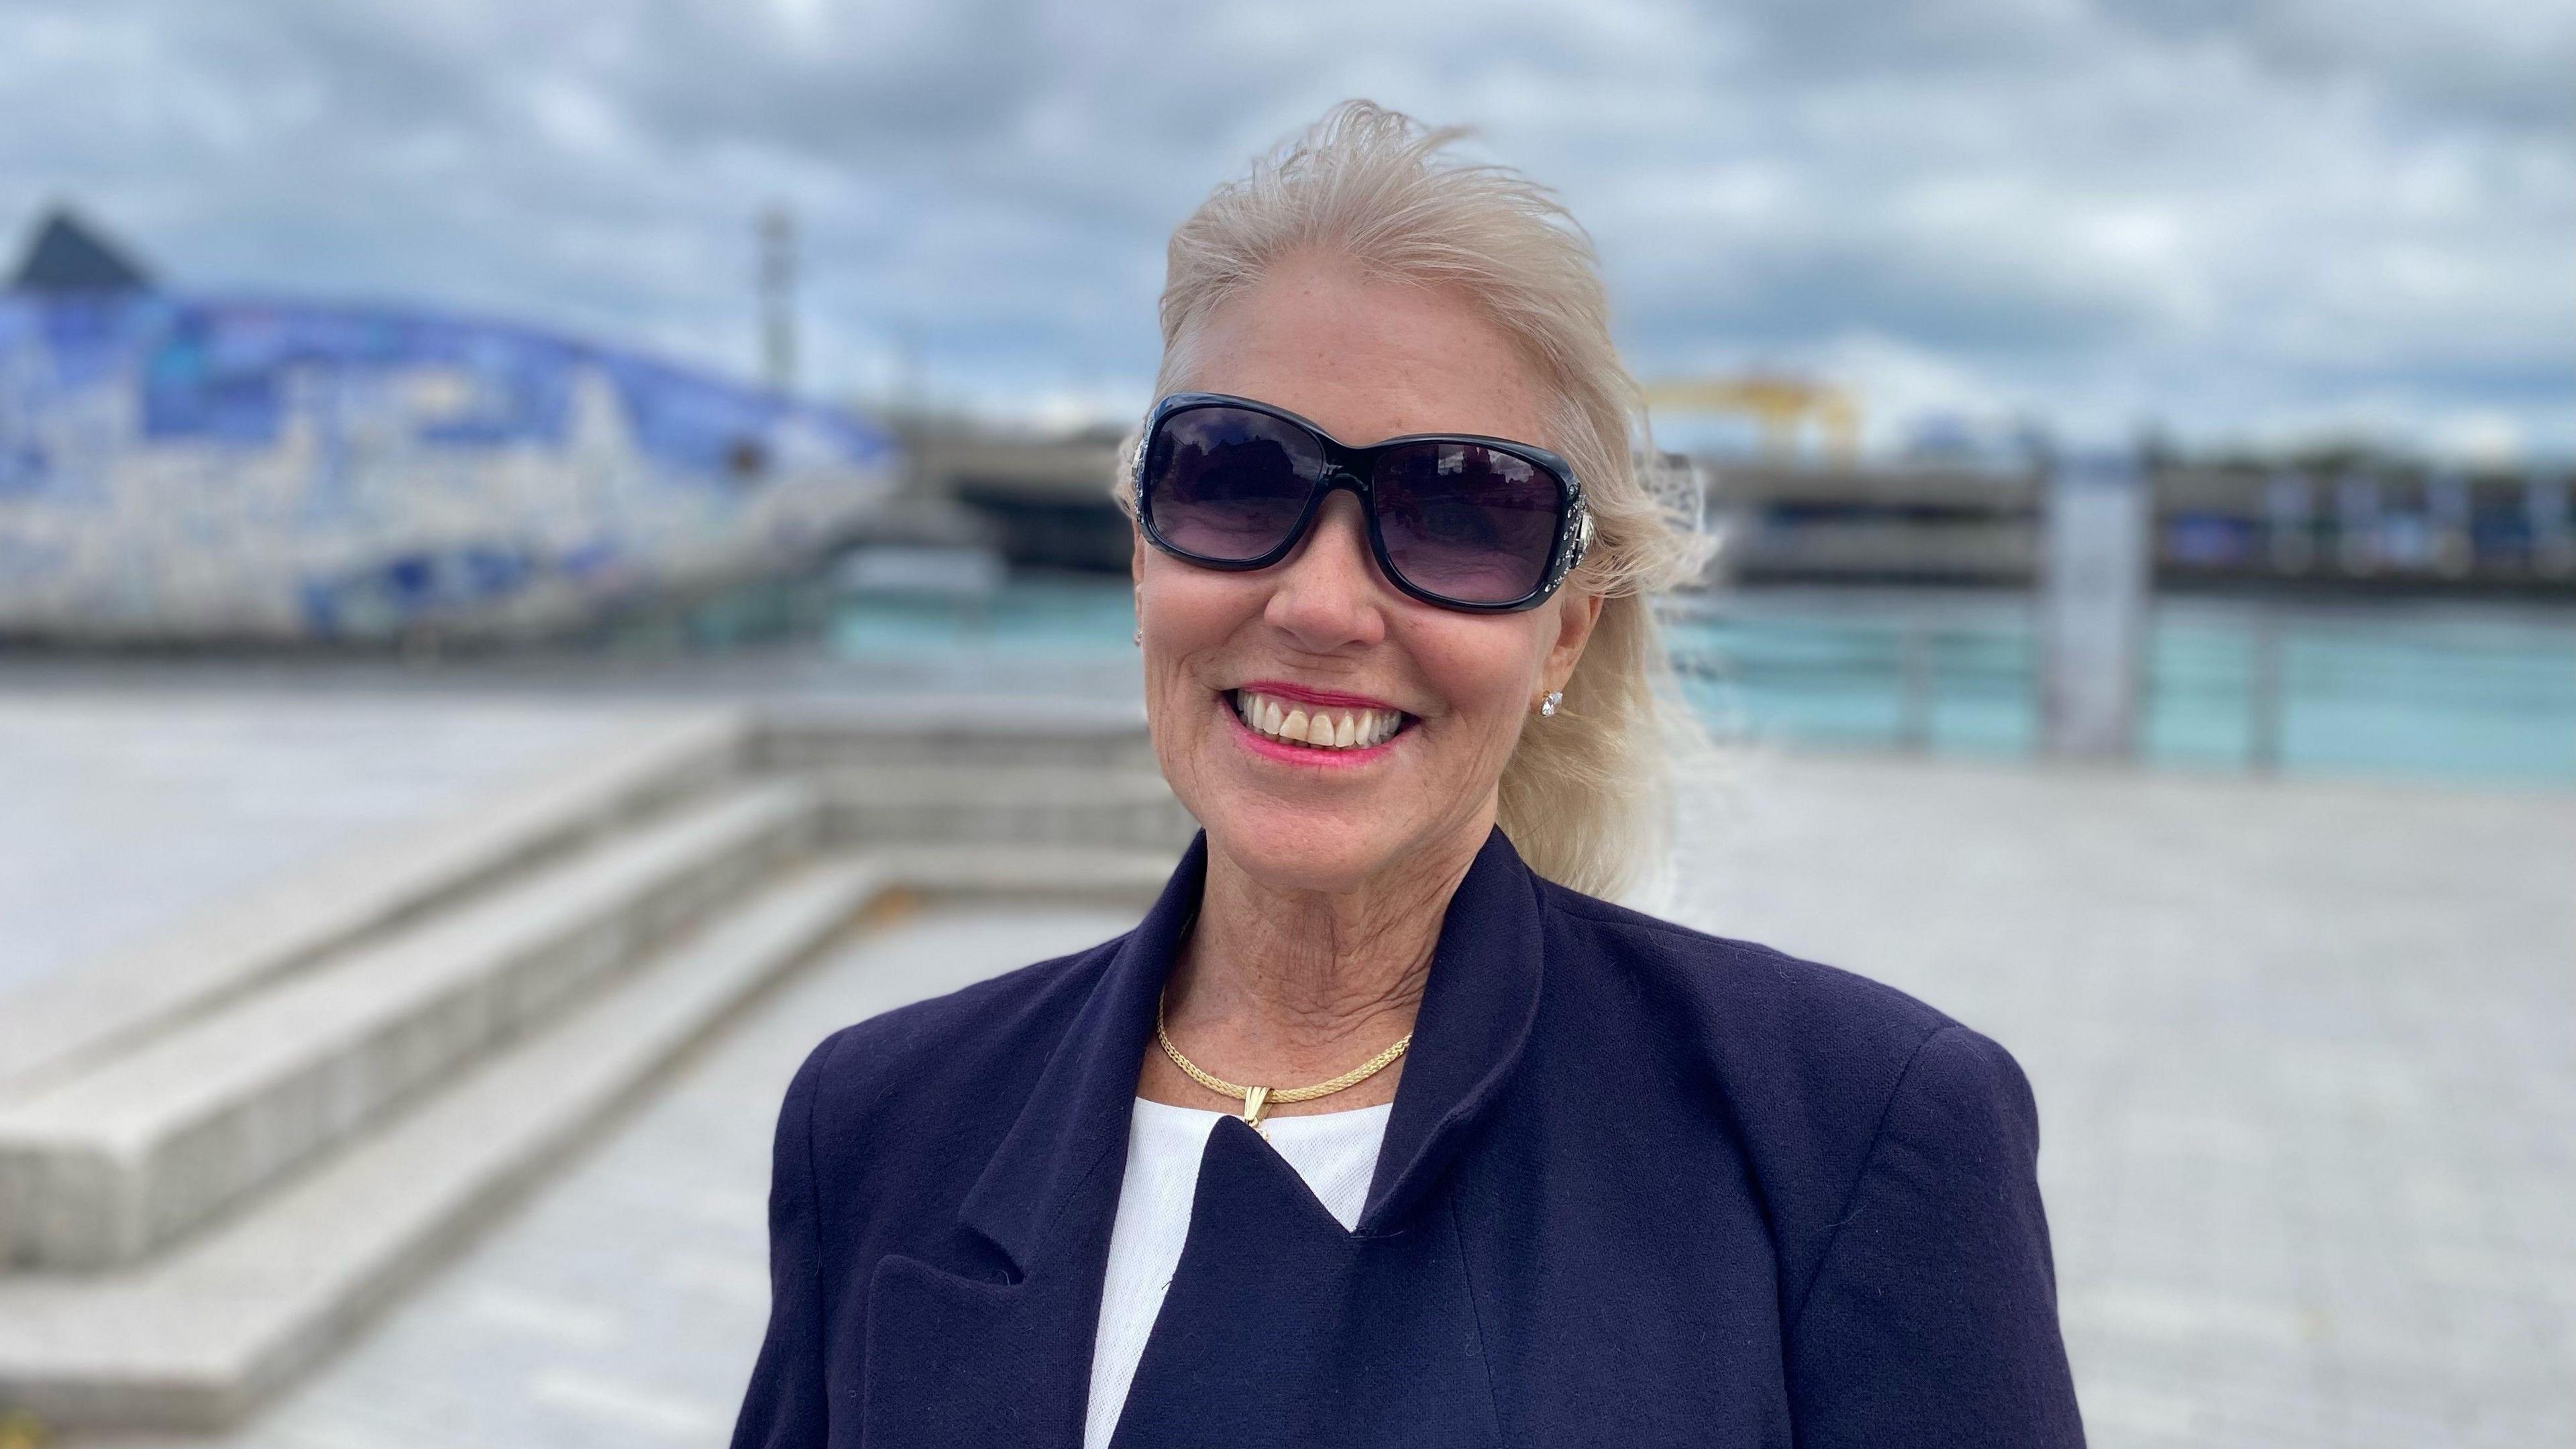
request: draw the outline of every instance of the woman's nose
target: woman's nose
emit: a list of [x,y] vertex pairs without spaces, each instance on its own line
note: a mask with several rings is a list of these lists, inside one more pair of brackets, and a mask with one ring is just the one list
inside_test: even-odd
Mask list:
[[1366,538],[1364,518],[1356,497],[1338,490],[1327,496],[1311,529],[1293,553],[1272,571],[1275,582],[1265,612],[1266,621],[1295,637],[1302,646],[1319,652],[1382,640],[1385,630],[1383,588]]

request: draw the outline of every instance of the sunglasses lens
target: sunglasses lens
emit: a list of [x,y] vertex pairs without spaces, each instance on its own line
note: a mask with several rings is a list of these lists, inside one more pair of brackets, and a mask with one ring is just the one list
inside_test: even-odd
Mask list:
[[1246,409],[1209,405],[1171,414],[1157,429],[1148,452],[1143,479],[1144,503],[1156,532],[1173,547],[1213,562],[1245,562],[1267,555],[1289,537],[1326,465],[1322,452],[1313,439],[1291,423]]
[[1535,592],[1542,583],[1558,537],[1564,502],[1555,475],[1524,458],[1475,444],[1439,442],[1398,447],[1380,456],[1372,483],[1380,532],[1396,571],[1417,588],[1465,603],[1498,604],[1517,602]]

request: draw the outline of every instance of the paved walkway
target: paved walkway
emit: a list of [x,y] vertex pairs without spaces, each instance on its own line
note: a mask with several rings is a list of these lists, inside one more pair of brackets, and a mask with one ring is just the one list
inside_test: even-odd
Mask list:
[[2042,1177],[2055,1237],[2065,1323],[2093,1441],[2099,1446],[2527,1446],[2576,1444],[2576,972],[2576,794],[2458,794],[2416,787],[2267,783],[2238,777],[1784,758],[1751,766],[1729,791],[1708,797],[1679,854],[1693,886],[1677,916],[1855,969],[1914,992],[2008,1045],[2030,1071],[2043,1115]]
[[[1691,792],[1672,915],[1869,973],[1920,994],[2014,1049],[2037,1086],[2066,1324],[2093,1443],[2106,1449],[2525,1446],[2576,1441],[2576,1039],[2576,799],[1852,758],[1773,757]],[[766,1311],[762,1214],[769,1126],[786,1078],[811,1042],[848,1019],[1115,932],[1110,914],[1031,909],[927,915],[866,938],[792,981],[689,1063],[626,1124],[323,1371],[222,1444],[277,1449],[720,1444],[728,1429]]]
[[610,1449],[725,1443],[767,1319],[766,1202],[772,1124],[789,1078],[810,1047],[838,1026],[1007,968],[1088,945],[1127,928],[1133,915],[1056,907],[939,913],[883,929],[792,977],[693,1057],[636,1114],[398,1308],[347,1353],[234,1434],[218,1440],[147,1441],[247,1449]]
[[133,945],[224,899],[265,884],[332,850],[463,807],[478,794],[550,765],[633,710],[579,702],[449,701],[425,710],[417,699],[364,695],[270,698],[141,691],[14,695],[0,705],[0,995]]

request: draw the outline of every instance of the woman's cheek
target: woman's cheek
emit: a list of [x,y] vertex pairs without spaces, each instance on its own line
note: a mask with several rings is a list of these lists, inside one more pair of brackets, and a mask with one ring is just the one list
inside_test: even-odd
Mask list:
[[[1479,757],[1508,753],[1517,740],[1520,720],[1537,671],[1530,631],[1516,627],[1501,630],[1491,626],[1505,621],[1477,616],[1461,622],[1487,627],[1430,632],[1419,641],[1417,657],[1427,664],[1444,664],[1448,667],[1428,671],[1437,691],[1458,719],[1479,742]],[[1515,627],[1524,616],[1509,616]]]

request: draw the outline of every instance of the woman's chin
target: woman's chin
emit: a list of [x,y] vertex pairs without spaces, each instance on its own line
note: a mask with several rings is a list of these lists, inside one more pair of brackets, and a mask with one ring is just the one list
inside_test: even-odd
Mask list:
[[1342,892],[1357,889],[1386,874],[1405,854],[1393,841],[1380,841],[1377,830],[1364,823],[1311,818],[1281,819],[1282,812],[1270,811],[1262,818],[1231,821],[1220,818],[1209,823],[1209,849],[1257,884],[1279,890]]

